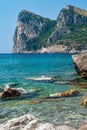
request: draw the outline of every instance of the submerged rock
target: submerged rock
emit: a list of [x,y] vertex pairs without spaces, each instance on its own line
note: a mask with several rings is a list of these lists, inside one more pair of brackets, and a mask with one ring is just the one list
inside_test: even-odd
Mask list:
[[[44,102],[57,102],[61,100],[57,98],[53,98],[45,97],[45,98],[38,100],[33,100],[28,103],[31,104],[38,104]],[[63,99],[62,98],[62,100],[63,100]]]
[[50,97],[64,97],[75,96],[79,94],[79,91],[77,90],[70,90],[60,93],[58,93],[50,94]]
[[87,52],[83,52],[83,53],[75,55],[72,56],[72,57],[74,64],[76,70],[79,75],[83,78],[87,79]]
[[87,106],[87,92],[82,98],[80,102],[81,105]]
[[14,97],[18,97],[22,94],[21,93],[14,89],[8,88],[8,89],[1,93],[0,94],[0,98],[5,99],[11,98]]
[[40,77],[34,77],[28,78],[26,79],[38,81],[51,80],[53,78],[49,77],[43,75]]
[[43,76],[38,77],[34,77],[26,78],[27,80],[31,80],[39,82],[55,82],[57,79],[54,77],[50,77],[42,75]]

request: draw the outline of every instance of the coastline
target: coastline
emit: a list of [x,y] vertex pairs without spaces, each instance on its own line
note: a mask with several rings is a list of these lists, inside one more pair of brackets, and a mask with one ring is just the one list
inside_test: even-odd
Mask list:
[[57,53],[67,53],[71,54],[80,53],[80,51],[75,49],[76,48],[70,48],[69,46],[61,45],[51,45],[53,46],[45,47],[40,48],[42,49],[28,51],[24,50],[21,50],[21,52],[18,48],[17,51],[16,51],[12,53],[17,53],[21,54],[19,53],[30,54],[34,54],[32,53],[36,54],[40,54],[38,53],[42,54],[46,53],[50,54]]
[[[57,55],[53,56],[55,55],[40,55],[40,57],[36,55],[29,55],[29,56],[25,54],[25,56],[18,55],[17,57],[13,55],[5,56],[3,55],[4,60],[6,65],[8,65],[8,70],[6,67],[7,75],[9,74],[10,78],[11,78],[10,83],[13,81],[13,82],[17,84],[9,84],[15,86],[17,88],[23,87],[26,91],[28,91],[32,88],[33,91],[37,87],[38,92],[34,94],[33,99],[35,100],[37,97],[38,99],[44,96],[49,96],[49,94],[53,94],[57,92],[62,92],[71,88],[71,89],[75,89],[76,85],[75,87],[65,82],[61,83],[61,80],[65,81],[70,78],[70,79],[73,78],[74,72],[73,65],[71,59],[71,55],[60,55],[63,57],[61,57]],[[75,127],[82,122],[83,122],[83,118],[86,122],[86,119],[84,115],[83,115],[87,111],[83,108],[83,111],[79,105],[78,104],[81,98],[81,95],[79,95],[79,96],[67,98],[66,99],[64,98],[58,101],[59,100],[53,101],[54,100],[48,101],[37,102],[29,102],[31,99],[27,97],[26,98],[22,98],[22,100],[15,100],[9,101],[11,100],[6,100],[3,102],[1,102],[1,104],[3,112],[0,116],[2,121],[1,123],[2,123],[7,120],[11,119],[15,117],[20,117],[20,115],[24,115],[28,113],[29,113],[37,117],[45,122],[49,122],[51,123],[59,126],[65,124],[69,126],[74,126],[71,124],[75,123],[74,127]],[[53,77],[52,73],[55,76],[57,76],[58,80],[56,83],[50,82],[50,77]],[[13,78],[13,72],[12,75],[8,72],[10,66],[11,66],[10,70],[12,71],[15,66],[16,72],[14,76],[14,78],[17,80],[12,80]],[[80,90],[81,94],[83,94],[83,88],[82,90],[78,88],[76,89]],[[19,72],[19,68],[20,70],[21,77],[20,79]],[[53,66],[51,67],[49,71],[49,65]],[[46,71],[43,69],[48,68]],[[4,76],[4,70],[2,73],[3,73]],[[4,80],[4,77],[1,78]],[[8,105],[8,101],[9,103],[9,108]],[[80,109],[79,113],[78,110],[78,109]],[[83,112],[84,113],[82,115],[82,110]],[[56,71],[57,71],[57,75],[56,75]],[[16,66],[19,65],[19,67]],[[5,69],[5,67],[2,68]],[[34,73],[34,75],[31,74]],[[31,83],[32,85],[32,86],[30,85]],[[8,113],[11,112],[11,114]],[[42,59],[43,56],[43,61]],[[66,61],[67,58],[67,63]],[[37,71],[40,70],[42,71]],[[21,70],[20,68],[21,66]],[[24,72],[23,70],[24,68]],[[33,69],[33,73],[32,71]],[[61,73],[60,71],[61,69]],[[30,76],[29,74],[30,72]],[[44,73],[44,77],[43,75]],[[9,83],[9,79],[8,82]]]

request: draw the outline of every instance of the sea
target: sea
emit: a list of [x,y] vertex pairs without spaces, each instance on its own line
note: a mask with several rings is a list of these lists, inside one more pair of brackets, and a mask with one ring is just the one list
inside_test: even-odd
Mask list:
[[[61,53],[57,54],[0,54],[0,92],[3,92],[3,89],[5,89],[9,87],[12,88],[16,89],[21,92],[24,93],[22,96],[10,99],[0,99],[0,124],[5,122],[13,118],[15,118],[25,114],[31,114],[43,121],[49,122],[54,124],[57,125],[67,124],[71,126],[76,126],[76,127],[85,121],[87,121],[87,107],[84,107],[79,104],[82,97],[85,94],[86,90],[85,88],[81,88],[75,85],[73,85],[69,84],[69,82],[77,78],[78,76],[74,68],[74,65],[72,59],[72,55],[70,54],[64,54]],[[49,97],[49,100],[46,98],[53,94],[63,92],[71,89],[75,89],[79,91],[80,93],[78,96],[66,97],[59,98],[55,99],[55,98],[51,100]],[[49,79],[50,78],[54,78],[57,80],[39,80],[42,79],[46,77]]]

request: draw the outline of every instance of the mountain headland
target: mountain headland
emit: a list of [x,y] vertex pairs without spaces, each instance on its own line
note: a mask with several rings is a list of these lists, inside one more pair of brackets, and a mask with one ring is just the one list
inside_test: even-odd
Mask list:
[[84,10],[70,5],[67,5],[66,7],[62,9],[58,15],[57,20],[52,20],[48,18],[43,18],[45,17],[40,16],[28,11],[24,10],[23,10],[19,13],[18,18],[17,24],[13,38],[14,43],[13,48],[13,53],[55,53],[60,52],[71,53],[83,50],[87,50],[87,11]]

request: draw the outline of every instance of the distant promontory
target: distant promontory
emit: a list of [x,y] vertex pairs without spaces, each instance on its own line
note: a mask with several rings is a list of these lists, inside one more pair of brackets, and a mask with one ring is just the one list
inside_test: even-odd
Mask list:
[[57,20],[53,20],[40,16],[28,11],[24,10],[21,11],[18,16],[17,26],[15,30],[15,32],[13,38],[14,43],[13,48],[13,53],[55,53],[59,52],[72,53],[77,51],[86,50],[87,50],[87,11],[84,10],[70,5],[67,5],[66,7],[62,9],[58,15]]

